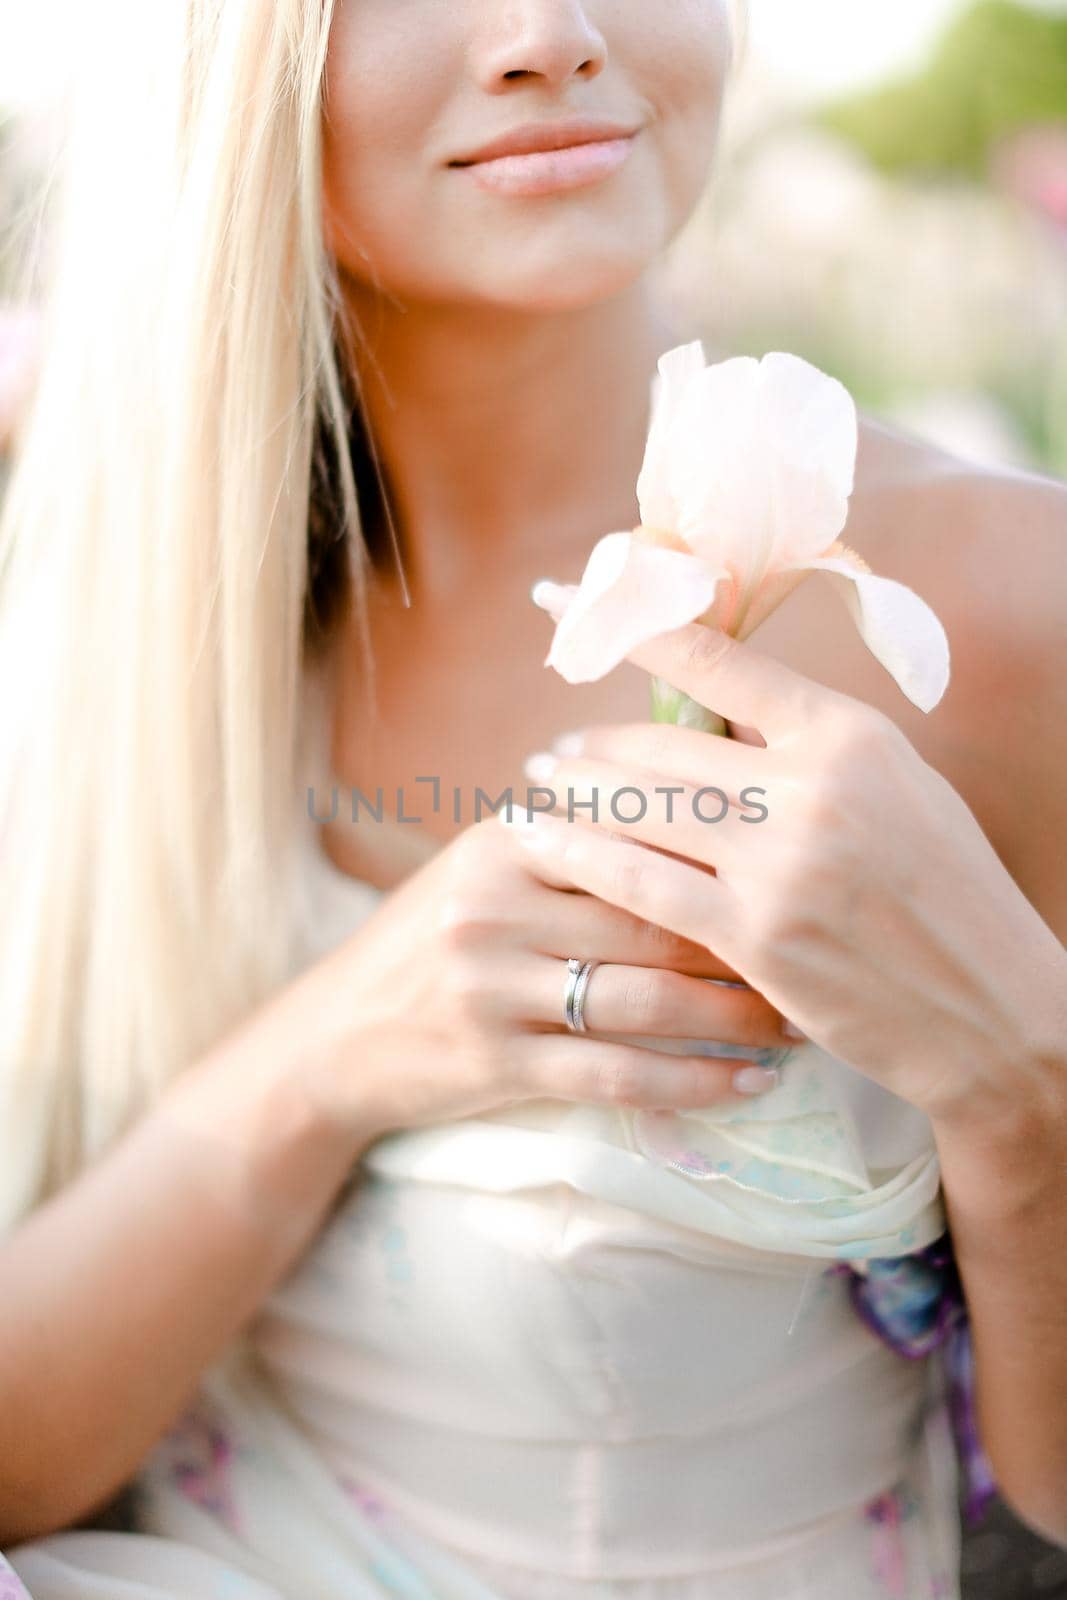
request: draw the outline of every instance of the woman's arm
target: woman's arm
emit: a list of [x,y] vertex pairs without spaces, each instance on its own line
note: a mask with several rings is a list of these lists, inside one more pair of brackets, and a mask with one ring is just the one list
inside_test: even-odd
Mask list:
[[1059,1075],[1065,1093],[1042,1117],[1023,1111],[1014,1125],[991,1128],[987,1142],[934,1125],[941,1164],[943,1189],[955,1256],[970,1316],[980,1437],[1002,1494],[1021,1519],[1049,1541],[1067,1546],[1067,1241],[1067,1047],[1056,1062],[1046,1063]]
[[320,1116],[301,1091],[301,1040],[276,1008],[268,1007],[179,1078],[162,1100],[99,1160],[28,1216],[0,1245],[0,1546],[53,1531],[91,1513],[122,1485],[189,1400],[198,1379],[297,1258],[322,1221],[360,1151],[356,1137]]
[[[1051,1541],[1067,1545],[1067,950],[1057,966],[1054,941],[1050,941],[1046,984],[1051,1022],[1043,1040],[1003,1067],[1003,1074],[1049,1087],[1045,1104],[1023,1095],[1014,1125],[999,1117],[984,1132],[934,1124],[957,1262],[970,1313],[981,1434],[1004,1495],[1021,1517]],[[1067,945],[1067,509],[1067,487],[1053,482],[997,477],[978,480],[966,517],[972,561],[985,565],[1003,601],[999,609],[985,611],[982,649],[993,681],[1001,674],[1004,687],[995,706],[974,703],[967,716],[973,727],[958,742],[958,754],[973,783],[988,772],[987,793],[973,797],[989,821],[991,837],[1005,866],[1061,945]],[[1001,760],[989,760],[990,716]]]

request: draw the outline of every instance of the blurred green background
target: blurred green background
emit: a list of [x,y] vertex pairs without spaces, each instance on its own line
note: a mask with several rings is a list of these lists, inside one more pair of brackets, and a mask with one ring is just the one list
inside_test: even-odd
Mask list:
[[696,316],[710,344],[723,353],[790,349],[832,372],[850,387],[860,405],[964,455],[1067,476],[1067,13],[1024,0],[931,0],[887,6],[843,0],[751,0],[748,51],[725,118],[720,168],[698,212],[673,251],[666,273],[667,291]]

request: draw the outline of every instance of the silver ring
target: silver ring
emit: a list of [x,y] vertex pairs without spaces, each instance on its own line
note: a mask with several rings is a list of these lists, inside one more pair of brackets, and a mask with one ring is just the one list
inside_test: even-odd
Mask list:
[[570,958],[567,962],[567,978],[564,997],[564,1019],[568,1030],[574,1033],[583,1033],[588,1031],[583,1015],[583,1008],[590,978],[593,971],[600,963],[596,961],[581,962],[578,958]]

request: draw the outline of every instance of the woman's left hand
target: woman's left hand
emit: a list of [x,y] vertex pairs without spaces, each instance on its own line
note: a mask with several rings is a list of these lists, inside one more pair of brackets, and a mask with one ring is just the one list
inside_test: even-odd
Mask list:
[[711,949],[817,1044],[944,1124],[993,1119],[1052,1088],[1061,1017],[1054,996],[1063,983],[1064,949],[1007,872],[965,801],[882,712],[788,668],[747,643],[695,623],[641,645],[628,658],[766,742],[758,746],[666,724],[599,725],[567,740],[568,755],[533,757],[527,773],[556,796],[555,812],[519,829],[553,876]]

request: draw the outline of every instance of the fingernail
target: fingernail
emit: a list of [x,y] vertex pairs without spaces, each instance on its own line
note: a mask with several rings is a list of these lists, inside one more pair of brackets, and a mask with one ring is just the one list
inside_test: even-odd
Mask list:
[[552,742],[552,751],[559,757],[575,757],[581,754],[585,741],[584,734],[576,730],[562,734]]
[[540,783],[546,781],[552,774],[558,765],[558,761],[556,757],[548,752],[535,752],[524,763],[524,775],[534,783]]
[[511,830],[518,842],[534,850],[545,847],[550,841],[551,836],[549,827],[545,822],[541,813],[530,813],[519,807],[514,807],[509,817],[506,808],[497,814],[497,819]]
[[771,1047],[756,1051],[753,1058],[756,1064],[763,1067],[778,1069],[787,1061],[792,1053],[792,1047],[778,1048]]
[[732,1081],[734,1089],[741,1094],[752,1095],[761,1094],[775,1087],[779,1082],[779,1070],[774,1068],[755,1066],[747,1066],[734,1072]]
[[568,597],[566,587],[548,579],[541,579],[532,586],[530,593],[532,601],[539,607],[551,613],[565,611]]
[[793,1022],[788,1019],[783,1019],[781,1026],[781,1031],[784,1036],[797,1040],[804,1040],[808,1037]]

